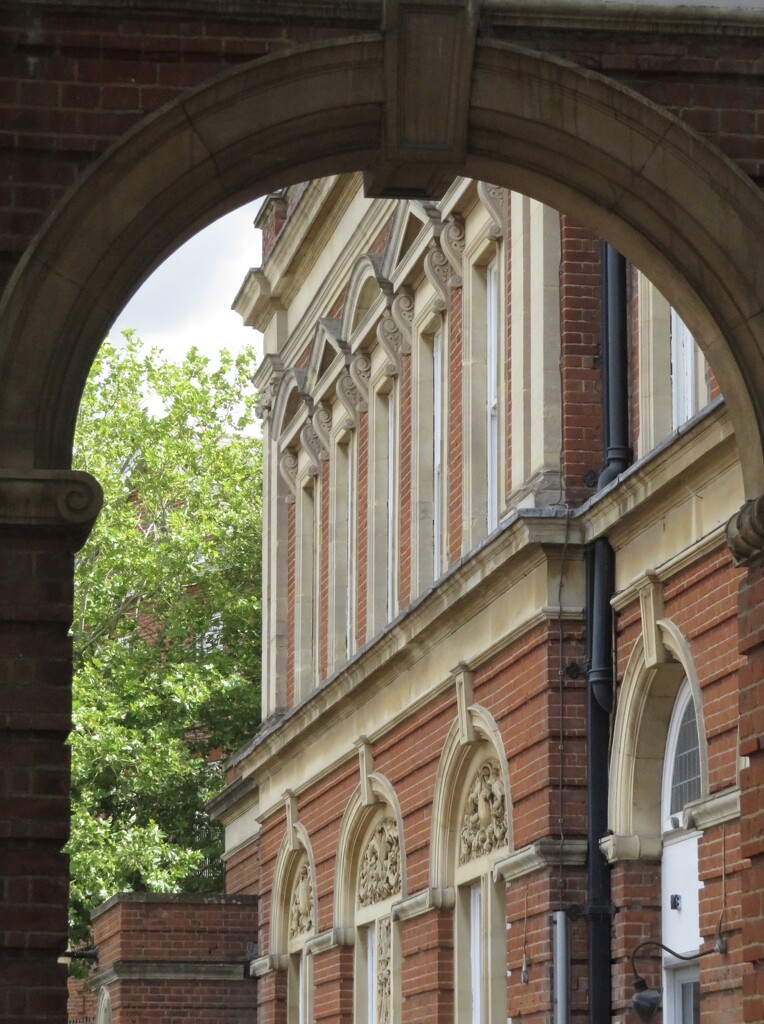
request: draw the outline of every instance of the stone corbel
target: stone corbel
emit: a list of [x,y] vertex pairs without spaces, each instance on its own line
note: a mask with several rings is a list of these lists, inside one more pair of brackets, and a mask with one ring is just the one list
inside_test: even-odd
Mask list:
[[371,777],[374,771],[373,758],[373,753],[371,745],[365,736],[360,736],[356,744],[358,750],[361,791],[362,804],[367,807],[376,802],[376,798],[373,792],[371,781]]
[[103,492],[97,481],[86,472],[63,470],[34,470],[22,471],[2,470],[0,474],[0,526],[41,530],[66,536],[70,539],[73,551],[79,549],[85,542],[102,506]]
[[272,972],[285,971],[288,967],[289,959],[288,955],[284,955],[266,954],[249,963],[249,978],[260,978]]
[[311,465],[308,470],[308,475],[315,478],[321,474],[321,463],[328,460],[328,454],[311,422],[307,422],[302,428],[300,434],[300,439],[304,449],[309,457]]
[[735,565],[740,566],[757,561],[764,553],[764,494],[754,499],[747,501],[738,512],[729,521],[727,525],[726,536],[728,546],[732,553]]
[[391,911],[392,919],[398,921],[407,921],[433,911],[454,909],[455,903],[455,891],[453,887],[447,885],[446,887],[428,888],[418,893],[408,897],[394,904]]
[[391,314],[394,322],[400,334],[399,350],[402,355],[411,354],[413,339],[414,301],[413,295],[408,289],[402,288],[395,296],[391,305]]
[[390,360],[385,370],[387,376],[395,376],[398,372],[399,357],[402,344],[402,335],[392,315],[391,307],[386,307],[382,317],[377,326],[376,333],[377,338]]
[[350,947],[354,945],[355,929],[332,928],[309,939],[305,943],[306,952],[311,955],[318,955],[339,947]]
[[460,744],[472,743],[476,738],[475,731],[469,709],[473,702],[473,695],[472,684],[473,674],[465,663],[461,662],[450,671],[456,687],[459,740]]
[[302,848],[298,840],[296,825],[298,820],[298,812],[296,796],[292,790],[289,789],[284,792],[283,800],[284,799],[286,818],[286,832],[288,845],[291,852],[294,852]]
[[349,367],[349,372],[351,379],[361,397],[356,409],[360,412],[364,412],[368,411],[368,406],[369,384],[371,372],[371,363],[368,357],[365,353],[358,353],[352,360]]
[[441,247],[453,271],[448,280],[449,286],[453,288],[461,287],[463,279],[463,256],[465,245],[465,236],[464,221],[461,215],[457,213],[453,213],[444,226],[440,236]]
[[439,312],[444,312],[448,307],[449,294],[450,264],[439,242],[434,239],[429,242],[429,247],[424,259],[424,269],[427,278],[434,287],[437,294],[434,307]]
[[279,470],[283,479],[287,485],[289,492],[286,497],[286,501],[289,505],[295,503],[297,491],[297,474],[298,462],[296,454],[291,450],[287,449],[281,456],[279,460]]
[[479,197],[489,214],[493,223],[488,233],[490,237],[496,240],[500,239],[504,233],[504,215],[502,199],[502,191],[499,187],[483,182],[478,182],[477,188]]
[[653,668],[666,662],[667,654],[663,641],[662,631],[659,622],[663,618],[664,608],[661,582],[657,575],[647,572],[645,576],[645,581],[639,586],[639,595],[642,624],[645,664],[647,668]]
[[331,438],[332,416],[331,408],[325,402],[319,402],[316,406],[312,418],[312,424],[315,431],[323,448],[324,454],[319,456],[324,461],[329,458],[328,453],[331,449]]
[[553,839],[543,839],[514,851],[494,865],[493,874],[495,881],[502,879],[508,883],[533,872],[562,864],[566,866],[580,866],[586,863],[587,849],[587,840],[574,838],[561,840]]
[[337,397],[348,414],[342,425],[345,430],[357,429],[359,424],[359,415],[362,403],[358,389],[347,371],[343,371],[338,378],[335,386]]
[[599,843],[601,851],[611,864],[623,861],[634,861],[638,860],[651,861],[660,861],[662,854],[662,844],[660,836],[644,836],[637,834],[611,834],[602,838]]

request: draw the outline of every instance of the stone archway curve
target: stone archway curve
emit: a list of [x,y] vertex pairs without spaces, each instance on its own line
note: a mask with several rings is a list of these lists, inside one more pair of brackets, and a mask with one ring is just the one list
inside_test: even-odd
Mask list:
[[[181,242],[221,214],[274,187],[312,177],[368,167],[379,152],[384,108],[384,43],[379,34],[293,50],[228,72],[146,120],[102,157],[56,209],[20,263],[0,303],[0,467],[16,470],[68,468],[79,398],[92,360],[114,315],[153,268]],[[694,331],[729,402],[742,459],[747,497],[764,493],[764,260],[757,258],[764,235],[764,198],[736,167],[670,115],[617,84],[571,65],[501,43],[477,42],[471,90],[465,174],[517,189],[571,213],[606,237],[656,281]]]

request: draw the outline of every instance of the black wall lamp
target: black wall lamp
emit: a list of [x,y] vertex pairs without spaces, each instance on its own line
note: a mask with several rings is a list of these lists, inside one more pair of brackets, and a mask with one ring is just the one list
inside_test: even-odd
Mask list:
[[681,955],[657,940],[647,940],[637,945],[631,953],[631,963],[633,975],[633,984],[634,994],[631,1005],[639,1021],[645,1024],[653,1020],[656,1011],[660,1008],[662,1000],[662,990],[649,988],[646,981],[637,971],[635,963],[637,954],[646,947],[659,947],[680,961],[693,961],[715,953],[727,953],[727,944],[725,939],[718,934],[713,947],[703,952],[691,955]]

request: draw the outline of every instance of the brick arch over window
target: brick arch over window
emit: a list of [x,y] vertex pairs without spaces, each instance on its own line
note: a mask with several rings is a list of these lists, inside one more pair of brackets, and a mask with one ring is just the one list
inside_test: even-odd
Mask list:
[[[80,395],[97,348],[114,315],[141,282],[175,247],[221,214],[270,189],[316,176],[368,167],[379,153],[385,101],[384,44],[380,34],[290,51],[229,72],[143,122],[100,160],[59,206],[19,264],[0,307],[0,465],[14,469],[67,468]],[[764,260],[756,259],[764,232],[764,201],[751,182],[724,157],[671,116],[622,87],[571,65],[503,44],[478,41],[471,79],[464,174],[517,189],[577,217],[610,241],[661,286],[703,348],[730,406],[742,459],[748,497],[764,492]]]
[[643,637],[637,641],[627,664],[616,714],[614,728],[608,825],[612,833],[608,841],[623,859],[660,858],[662,846],[661,799],[664,761],[669,725],[677,696],[685,679],[689,684],[698,727],[701,795],[708,796],[708,751],[700,684],[687,641],[673,622],[665,619],[656,623],[667,659],[660,663],[648,666]]

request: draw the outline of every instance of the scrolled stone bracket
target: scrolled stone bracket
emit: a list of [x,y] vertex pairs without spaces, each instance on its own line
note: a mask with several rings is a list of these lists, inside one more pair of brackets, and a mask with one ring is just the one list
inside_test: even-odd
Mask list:
[[98,481],[86,472],[67,470],[0,470],[0,528],[32,529],[68,536],[75,551],[84,544],[102,507],[103,493]]
[[754,499],[747,501],[737,513],[729,520],[726,530],[726,540],[736,566],[744,566],[760,559],[764,554],[764,494]]

